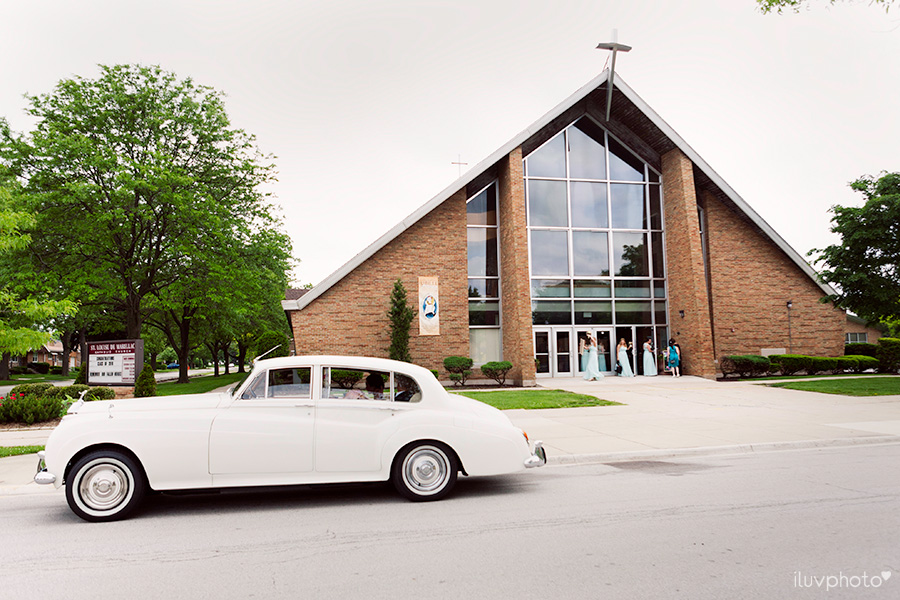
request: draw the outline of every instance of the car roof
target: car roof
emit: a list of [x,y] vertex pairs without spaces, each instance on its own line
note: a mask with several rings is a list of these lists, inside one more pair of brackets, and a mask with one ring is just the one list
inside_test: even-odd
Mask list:
[[257,360],[253,368],[267,368],[290,367],[312,365],[336,366],[385,371],[396,371],[423,376],[432,374],[429,370],[415,364],[383,358],[334,355],[302,355],[296,356],[281,357]]

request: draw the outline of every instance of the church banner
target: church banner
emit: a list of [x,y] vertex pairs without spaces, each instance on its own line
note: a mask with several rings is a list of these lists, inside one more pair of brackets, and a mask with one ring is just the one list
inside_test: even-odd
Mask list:
[[439,289],[437,277],[418,277],[419,293],[419,335],[423,336],[440,334],[439,318]]

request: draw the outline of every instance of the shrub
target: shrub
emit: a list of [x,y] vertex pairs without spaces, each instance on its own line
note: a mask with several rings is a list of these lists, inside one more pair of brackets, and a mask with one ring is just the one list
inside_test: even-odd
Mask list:
[[32,395],[41,396],[46,394],[49,392],[53,395],[52,391],[54,387],[52,383],[28,383],[15,386],[10,390],[10,396],[14,395]]
[[99,386],[97,387],[91,387],[89,392],[84,397],[85,401],[110,400],[116,398],[115,390],[110,387]]
[[877,370],[879,365],[878,359],[869,356],[861,355],[856,355],[854,356],[846,356],[842,358],[850,358],[856,360],[858,364],[852,370],[856,373],[860,373],[867,370]]
[[50,364],[45,362],[31,362],[33,363],[28,363],[27,368],[30,369],[39,374],[48,374],[50,369]]
[[87,384],[87,377],[88,365],[84,363],[78,370],[74,383],[77,384]]
[[[474,362],[471,358],[458,356],[452,356],[444,359],[443,363],[446,370],[451,374],[450,379],[456,383],[465,385],[467,379],[472,373],[471,368]],[[454,374],[460,377],[453,377]]]
[[499,385],[504,386],[508,372],[514,367],[510,361],[493,361],[484,364],[481,368],[482,373],[486,376],[497,381]]
[[879,348],[877,357],[879,361],[879,371],[894,373],[900,369],[900,339],[892,338],[880,338],[878,341]]
[[31,394],[15,394],[11,392],[9,397],[5,398],[0,405],[0,422],[9,423],[22,423],[30,425],[36,422],[46,421],[57,418],[60,414],[62,403],[58,398],[44,398]]
[[143,367],[137,379],[134,390],[134,397],[152,397],[157,395],[156,381],[153,370],[150,364],[146,363]]
[[722,358],[720,364],[724,377],[732,373],[736,373],[741,377],[764,374],[768,372],[771,366],[769,358],[755,355],[727,355]]
[[429,369],[432,374],[434,375],[435,379],[439,379],[439,371],[435,369]]
[[388,314],[390,325],[390,335],[391,341],[389,349],[389,358],[400,361],[411,362],[409,350],[410,327],[415,315],[413,309],[408,306],[407,293],[401,279],[396,279],[390,299],[390,307]]
[[844,356],[836,357],[837,363],[837,369],[842,372],[859,372],[859,361],[855,356]]
[[850,343],[845,345],[845,356],[847,355],[858,356],[859,355],[877,358],[878,344],[864,343]]
[[836,358],[824,357],[809,357],[809,365],[807,369],[807,374],[812,375],[825,372],[834,372],[838,366],[838,362]]
[[61,375],[62,373],[62,367],[60,366],[52,366],[54,367],[50,367],[50,374],[57,375]]
[[789,376],[801,371],[807,371],[810,367],[810,363],[811,357],[803,355],[781,354],[779,355],[772,355],[768,357],[771,363],[777,365],[782,375]]

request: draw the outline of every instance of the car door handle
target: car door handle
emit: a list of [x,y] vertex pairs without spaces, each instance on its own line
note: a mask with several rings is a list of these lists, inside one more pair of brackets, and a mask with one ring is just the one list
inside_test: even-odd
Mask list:
[[312,403],[298,403],[293,406],[300,408],[311,408],[315,405]]

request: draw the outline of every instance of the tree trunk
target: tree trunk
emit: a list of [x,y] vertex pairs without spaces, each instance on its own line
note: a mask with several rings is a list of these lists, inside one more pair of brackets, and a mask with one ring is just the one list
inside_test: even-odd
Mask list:
[[63,347],[62,356],[62,362],[61,375],[66,377],[69,373],[69,359],[72,349],[74,332],[68,331],[62,333],[61,338],[61,342]]
[[10,368],[11,352],[3,352],[0,358],[0,380],[10,380]]
[[214,371],[214,377],[219,377],[218,348],[218,344],[215,342],[205,344],[210,351],[212,356]]
[[139,339],[141,334],[142,320],[141,310],[140,306],[141,302],[141,298],[136,295],[132,295],[126,298],[125,306],[126,314],[126,339]]
[[246,355],[249,348],[249,344],[242,344],[238,341],[238,372],[242,373],[246,372],[244,366],[246,359]]

